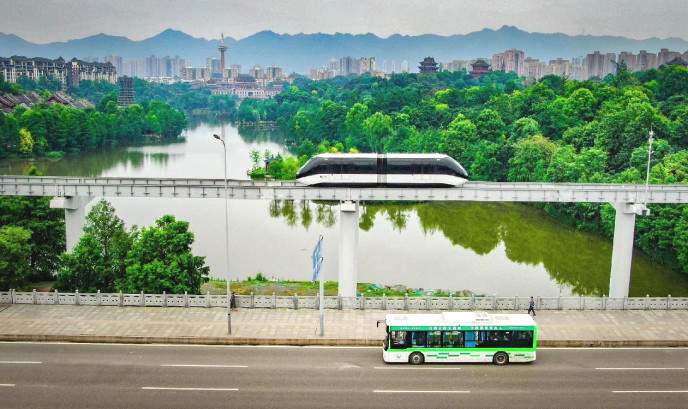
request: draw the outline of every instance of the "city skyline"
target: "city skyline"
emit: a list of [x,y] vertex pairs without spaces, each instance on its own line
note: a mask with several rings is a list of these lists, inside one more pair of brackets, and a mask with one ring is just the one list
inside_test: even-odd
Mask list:
[[445,36],[474,32],[485,28],[496,29],[504,25],[511,25],[528,32],[561,33],[570,35],[621,36],[634,39],[661,38],[688,38],[688,27],[684,23],[688,17],[688,10],[682,0],[659,0],[651,2],[640,0],[522,0],[516,3],[508,0],[495,0],[483,3],[461,0],[450,2],[430,0],[420,3],[409,0],[301,0],[252,2],[244,0],[162,0],[141,2],[132,0],[113,2],[102,0],[34,0],[30,2],[19,0],[2,0],[1,32],[16,35],[28,41],[42,44],[86,37],[102,33],[140,40],[152,37],[168,28],[183,31],[197,38],[218,39],[221,33],[234,39],[241,39],[265,30],[286,34],[311,33],[343,33],[360,34],[371,33],[383,38],[396,34],[409,35],[435,34]]

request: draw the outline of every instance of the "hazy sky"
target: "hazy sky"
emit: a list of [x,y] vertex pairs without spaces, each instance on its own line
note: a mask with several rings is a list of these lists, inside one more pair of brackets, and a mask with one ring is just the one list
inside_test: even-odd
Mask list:
[[486,28],[496,29],[504,25],[512,25],[529,32],[605,35],[618,35],[636,39],[678,37],[688,39],[688,2],[683,0],[194,0],[0,0],[0,32],[17,35],[29,41],[43,43],[79,38],[101,33],[123,36],[136,40],[148,38],[168,28],[181,30],[195,37],[219,38],[221,32],[238,40],[263,30],[270,30],[280,33],[374,33],[382,38],[393,34],[416,35],[428,33],[443,35],[464,34]]

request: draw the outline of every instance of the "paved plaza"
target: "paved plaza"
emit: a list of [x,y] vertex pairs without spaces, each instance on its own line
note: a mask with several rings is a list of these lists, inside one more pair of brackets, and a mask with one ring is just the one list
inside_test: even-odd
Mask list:
[[[300,309],[241,309],[232,312],[232,335],[227,335],[227,310],[223,308],[175,308],[43,305],[0,305],[0,341],[46,341],[144,343],[317,345],[380,345],[385,331],[376,325],[388,313],[402,313],[402,311],[362,310],[325,310],[325,336],[319,336],[319,311]],[[537,312],[539,346],[688,346],[688,310],[599,311],[558,311],[544,310]],[[412,314],[419,311],[407,311]]]

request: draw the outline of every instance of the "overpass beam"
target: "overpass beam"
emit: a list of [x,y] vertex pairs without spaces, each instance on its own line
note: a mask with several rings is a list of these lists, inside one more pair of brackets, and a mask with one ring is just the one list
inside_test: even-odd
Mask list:
[[357,201],[342,201],[340,204],[340,225],[339,262],[339,288],[338,292],[341,297],[356,297],[357,281],[357,257],[358,243],[359,221],[359,205]]
[[65,209],[66,246],[67,252],[71,252],[83,234],[83,228],[85,224],[85,211],[86,207],[93,197],[85,196],[64,197],[60,196],[52,199],[50,203],[50,208],[61,208]]
[[627,297],[629,293],[632,263],[635,221],[636,215],[648,215],[649,211],[646,206],[642,204],[622,203],[612,203],[616,211],[611,268],[609,291],[609,298],[620,298]]

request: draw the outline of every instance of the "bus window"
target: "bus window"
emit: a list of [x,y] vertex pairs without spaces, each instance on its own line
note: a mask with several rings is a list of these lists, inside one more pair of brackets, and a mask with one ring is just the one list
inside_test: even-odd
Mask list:
[[407,349],[407,331],[390,331],[391,347],[393,349]]
[[427,347],[432,348],[441,348],[442,346],[442,331],[429,331],[428,334],[428,340]]
[[511,342],[511,346],[516,347],[533,348],[533,331],[514,331],[512,335]]
[[465,334],[465,346],[466,348],[475,347],[476,345],[477,336],[478,332],[476,331],[466,331]]
[[458,331],[443,331],[443,343],[444,347],[449,348],[459,348],[463,346],[463,341],[462,332]]
[[411,345],[414,347],[425,347],[426,345],[426,331],[413,331],[411,334]]

